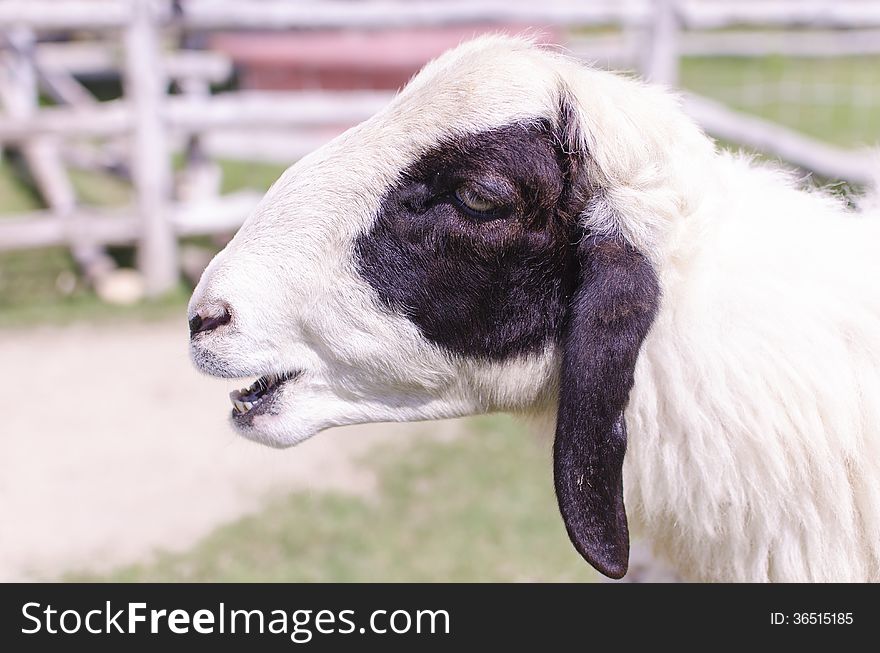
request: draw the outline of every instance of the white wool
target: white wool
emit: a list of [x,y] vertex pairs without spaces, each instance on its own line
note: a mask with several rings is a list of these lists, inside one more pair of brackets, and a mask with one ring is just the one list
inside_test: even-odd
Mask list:
[[233,321],[222,335],[207,334],[192,346],[194,361],[208,373],[235,376],[304,369],[280,414],[263,416],[246,435],[277,446],[292,445],[330,426],[365,421],[429,419],[498,410],[553,417],[560,357],[556,347],[500,364],[453,356],[425,339],[412,322],[386,308],[353,267],[352,244],[373,223],[382,195],[406,167],[440,140],[517,122],[557,119],[562,96],[573,101],[591,186],[583,223],[593,233],[620,234],[648,257],[658,274],[662,293],[659,314],[641,350],[626,416],[629,438],[624,474],[627,510],[633,530],[645,536],[685,577],[709,580],[848,581],[880,578],[880,217],[854,213],[822,193],[802,191],[789,174],[721,151],[682,113],[674,96],[636,81],[589,68],[520,40],[489,36],[465,44],[428,65],[386,110],[297,163],[281,177],[226,250],[211,263],[193,297],[190,313],[215,314],[222,302],[232,307]]
[[624,476],[628,509],[650,540],[687,575],[714,580],[854,581],[880,578],[880,291],[876,282],[880,277],[880,220],[848,214],[840,204],[820,194],[796,190],[787,176],[758,166],[743,157],[716,155],[703,205],[683,222],[679,247],[671,249],[660,266],[663,298],[659,316],[641,350],[627,416],[631,434]]

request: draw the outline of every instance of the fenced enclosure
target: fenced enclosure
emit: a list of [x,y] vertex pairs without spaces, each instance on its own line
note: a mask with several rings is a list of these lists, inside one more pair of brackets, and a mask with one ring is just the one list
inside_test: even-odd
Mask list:
[[[684,108],[714,136],[781,159],[827,181],[843,181],[856,186],[872,183],[880,166],[865,146],[880,138],[880,3],[872,0],[673,0],[450,2],[223,0],[4,0],[0,2],[0,146],[16,151],[47,209],[0,217],[0,250],[22,250],[55,246],[68,247],[85,279],[98,286],[116,266],[105,247],[134,244],[146,294],[160,295],[176,284],[180,274],[179,237],[233,232],[260,198],[259,191],[223,192],[216,158],[290,163],[344,128],[366,118],[389,102],[393,89],[334,88],[260,89],[234,80],[241,67],[233,55],[211,46],[215,34],[282,33],[289,42],[355,32],[373,34],[371,44],[405,30],[458,29],[458,36],[490,30],[545,32],[575,55],[605,67],[635,71],[655,82],[685,88]],[[75,187],[75,171],[86,169],[121,179],[132,188],[115,207],[89,207]],[[88,79],[109,73],[122,77],[121,98],[99,99]]]

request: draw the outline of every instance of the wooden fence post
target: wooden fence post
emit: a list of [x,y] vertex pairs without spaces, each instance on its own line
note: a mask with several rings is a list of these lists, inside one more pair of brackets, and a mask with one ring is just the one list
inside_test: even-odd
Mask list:
[[169,214],[173,174],[163,106],[167,93],[167,78],[161,57],[158,8],[152,0],[129,0],[131,12],[130,21],[125,30],[125,97],[135,120],[132,144],[132,170],[138,213],[143,225],[139,251],[139,265],[144,277],[146,293],[150,296],[160,295],[174,288],[179,278],[177,242]]
[[[75,190],[65,168],[57,136],[51,135],[36,135],[19,144],[20,151],[26,165],[43,200],[59,219],[69,224],[78,204]],[[7,36],[8,46],[5,56],[4,78],[0,83],[0,102],[11,117],[19,119],[31,119],[38,111],[38,71],[35,60],[36,39],[34,33],[25,27],[8,30]],[[112,262],[99,245],[90,241],[80,233],[70,228],[69,235],[71,252],[78,265],[90,282],[94,283],[101,274],[112,268]]]
[[678,82],[679,67],[678,39],[680,26],[677,8],[677,0],[654,0],[653,20],[648,30],[648,37],[641,68],[643,76],[649,81],[668,86],[676,86]]

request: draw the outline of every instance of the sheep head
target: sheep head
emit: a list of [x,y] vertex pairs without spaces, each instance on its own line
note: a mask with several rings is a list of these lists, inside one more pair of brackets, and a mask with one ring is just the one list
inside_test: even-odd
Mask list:
[[234,238],[205,271],[190,304],[192,358],[203,372],[222,377],[261,376],[253,386],[233,393],[232,423],[244,436],[278,447],[293,445],[329,427],[364,422],[426,420],[497,411],[529,412],[558,409],[554,462],[558,503],[574,545],[599,571],[618,578],[627,570],[628,538],[620,475],[627,435],[623,412],[632,383],[637,353],[657,310],[659,287],[655,269],[676,205],[668,193],[639,193],[634,187],[666,188],[676,169],[667,160],[671,133],[640,131],[638,112],[648,116],[670,103],[664,96],[626,104],[637,84],[586,68],[519,40],[490,38],[467,43],[428,65],[384,111],[298,162],[282,175]]

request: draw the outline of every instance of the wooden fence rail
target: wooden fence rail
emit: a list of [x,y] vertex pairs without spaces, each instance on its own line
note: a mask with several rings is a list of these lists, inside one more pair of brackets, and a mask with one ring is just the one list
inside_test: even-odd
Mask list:
[[[0,251],[67,245],[74,238],[96,245],[126,245],[139,243],[142,237],[142,221],[136,206],[126,206],[113,208],[78,208],[65,220],[58,220],[55,212],[49,209],[0,219]],[[178,236],[207,235],[225,231],[233,231],[240,226],[244,216],[251,212],[262,197],[262,193],[251,191],[238,191],[209,200],[203,200],[193,204],[181,203],[169,203],[166,208],[167,219],[173,232]]]
[[684,108],[706,131],[718,138],[743,145],[772,155],[826,179],[844,180],[854,184],[866,186],[876,182],[878,174],[878,160],[876,154],[870,151],[853,151],[829,145],[772,122],[732,110],[721,103],[693,95],[685,96]]
[[[378,29],[404,27],[509,22],[542,25],[614,25],[637,22],[648,24],[654,19],[653,0],[546,0],[539,2],[516,0],[417,0],[412,2],[328,0],[317,2],[290,2],[286,0],[182,0],[183,14],[175,19],[181,24],[194,29],[263,29],[330,28]],[[692,29],[713,29],[732,26],[783,27],[807,26],[839,28],[880,27],[880,4],[863,0],[738,0],[727,2],[699,0],[674,0],[676,11],[685,26]],[[71,29],[116,29],[126,26],[132,17],[132,7],[124,0],[4,0],[0,5],[0,29],[24,26],[44,30]],[[166,3],[160,3],[158,18],[167,22],[175,16]],[[153,0],[141,0],[150,5]]]
[[[362,121],[386,105],[391,97],[390,93],[369,91],[309,92],[242,91],[203,97],[169,96],[156,110],[168,129],[186,131],[207,131],[231,128],[276,127],[313,127],[347,125]],[[90,137],[109,137],[130,133],[136,124],[131,99],[102,102],[92,107],[47,107],[36,113],[16,119],[0,115],[0,142],[22,142],[43,135]]]

